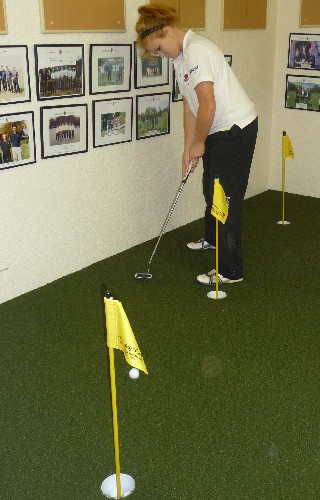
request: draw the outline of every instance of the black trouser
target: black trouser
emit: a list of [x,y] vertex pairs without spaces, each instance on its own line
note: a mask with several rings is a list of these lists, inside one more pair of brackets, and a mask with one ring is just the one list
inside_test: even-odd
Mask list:
[[206,201],[205,220],[205,239],[208,243],[215,244],[215,219],[211,214],[211,210],[213,197],[214,179],[218,178],[229,201],[229,213],[225,224],[219,223],[219,273],[229,279],[238,279],[243,277],[243,268],[241,244],[241,214],[243,200],[246,192],[253,155],[255,147],[258,129],[258,117],[251,123],[243,129],[235,125],[228,131],[209,135],[205,143],[205,153],[203,157],[203,193]]

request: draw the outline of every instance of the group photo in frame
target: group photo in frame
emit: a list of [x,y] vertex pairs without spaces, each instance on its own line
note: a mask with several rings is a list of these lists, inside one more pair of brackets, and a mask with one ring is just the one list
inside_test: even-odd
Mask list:
[[152,94],[136,96],[136,139],[138,140],[168,134],[170,133],[170,93],[168,92],[158,94]]
[[89,92],[91,94],[130,91],[131,87],[132,50],[132,45],[126,44],[95,44],[91,44],[90,48],[89,69],[90,67]]
[[33,111],[28,112],[0,115],[0,170],[3,169],[16,167],[37,162],[36,161],[35,135],[34,128],[34,115]]
[[320,111],[320,77],[308,77],[300,75],[286,75],[286,88],[285,107],[287,108],[312,111]]
[[88,111],[87,104],[82,104],[78,105],[56,106],[40,107],[41,155],[42,159],[86,152],[88,151]]
[[23,45],[11,46],[4,46],[3,44],[0,48],[0,105],[15,103],[27,102],[31,101],[30,82],[28,52],[28,47]]
[[123,98],[93,101],[93,147],[98,147],[112,145],[132,141],[132,129],[133,107],[133,100],[132,96],[127,98]]
[[175,75],[175,70],[173,66],[172,77],[172,102],[177,102],[182,101],[182,96],[180,92],[179,85]]
[[69,97],[78,97],[84,95],[84,77],[84,44],[72,45],[34,45],[35,57],[35,67],[37,95],[38,100],[45,100]]
[[289,39],[288,60],[288,68],[294,68],[308,70],[320,70],[320,34],[290,33]]
[[137,46],[136,42],[134,42],[134,80],[135,88],[141,88],[158,86],[169,85],[169,58],[162,58],[159,56],[155,55],[147,57],[141,57],[140,52]]

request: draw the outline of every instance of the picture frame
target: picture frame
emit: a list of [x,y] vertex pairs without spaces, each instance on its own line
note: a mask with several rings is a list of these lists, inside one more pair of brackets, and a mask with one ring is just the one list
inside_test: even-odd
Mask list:
[[286,85],[285,106],[286,108],[310,111],[320,111],[320,77],[308,77],[304,75],[286,75]]
[[172,102],[178,102],[183,100],[182,95],[181,95],[178,82],[175,76],[175,70],[173,66],[172,77]]
[[226,60],[230,67],[232,66],[232,55],[228,54],[224,55],[225,60]]
[[290,33],[289,37],[288,60],[287,68],[291,68],[307,70],[320,70],[320,34],[291,33]]
[[136,138],[137,140],[150,138],[161,135],[165,135],[170,133],[170,92],[163,92],[165,93],[149,94],[136,96]]
[[132,44],[90,44],[89,69],[90,76],[89,81],[89,92],[91,95],[108,93],[126,92],[131,90],[132,49]]
[[145,57],[141,58],[136,42],[134,42],[134,85],[136,89],[150,87],[169,85],[169,58],[162,58],[156,55],[149,57]]
[[41,153],[43,159],[74,154],[88,152],[88,108],[87,104],[74,105],[58,106],[45,106],[40,108]]
[[34,45],[36,82],[37,96],[38,100],[49,100],[53,99],[77,97],[84,95],[85,83],[84,56],[84,44],[77,44],[69,45],[66,44],[62,45]]
[[93,148],[112,145],[132,141],[133,101],[132,97],[127,98],[121,98],[93,101]]
[[7,169],[29,164],[36,163],[36,157],[35,135],[34,126],[34,114],[33,110],[28,112],[24,112],[0,115],[0,170]]
[[4,0],[0,0],[0,34],[8,34],[7,20],[6,15],[6,11],[5,2]]
[[30,78],[29,71],[28,46],[24,45],[18,45],[14,46],[0,45],[0,105],[10,104],[14,103],[31,102]]

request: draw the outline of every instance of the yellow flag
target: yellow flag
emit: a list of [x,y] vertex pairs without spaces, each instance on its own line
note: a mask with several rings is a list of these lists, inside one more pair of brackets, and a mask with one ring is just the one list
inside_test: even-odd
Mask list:
[[148,374],[148,372],[141,353],[130,324],[121,302],[111,299],[104,298],[106,319],[107,335],[107,346],[113,348],[118,349],[123,351],[125,358],[129,365],[142,371]]
[[213,203],[211,211],[211,214],[224,224],[227,218],[228,214],[228,206],[225,194],[223,189],[218,179],[215,179],[214,186]]
[[282,158],[290,158],[294,159],[294,153],[289,136],[287,135],[283,135],[282,138]]

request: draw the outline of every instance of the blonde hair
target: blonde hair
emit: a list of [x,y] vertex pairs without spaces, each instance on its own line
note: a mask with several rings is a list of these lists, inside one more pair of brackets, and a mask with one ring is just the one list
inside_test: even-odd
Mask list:
[[137,44],[142,51],[142,55],[150,55],[146,48],[148,37],[161,38],[165,36],[162,30],[163,27],[168,26],[174,26],[178,21],[178,15],[176,9],[163,4],[158,4],[156,5],[143,5],[138,8],[139,18],[135,27],[137,35],[137,39],[136,40]]

